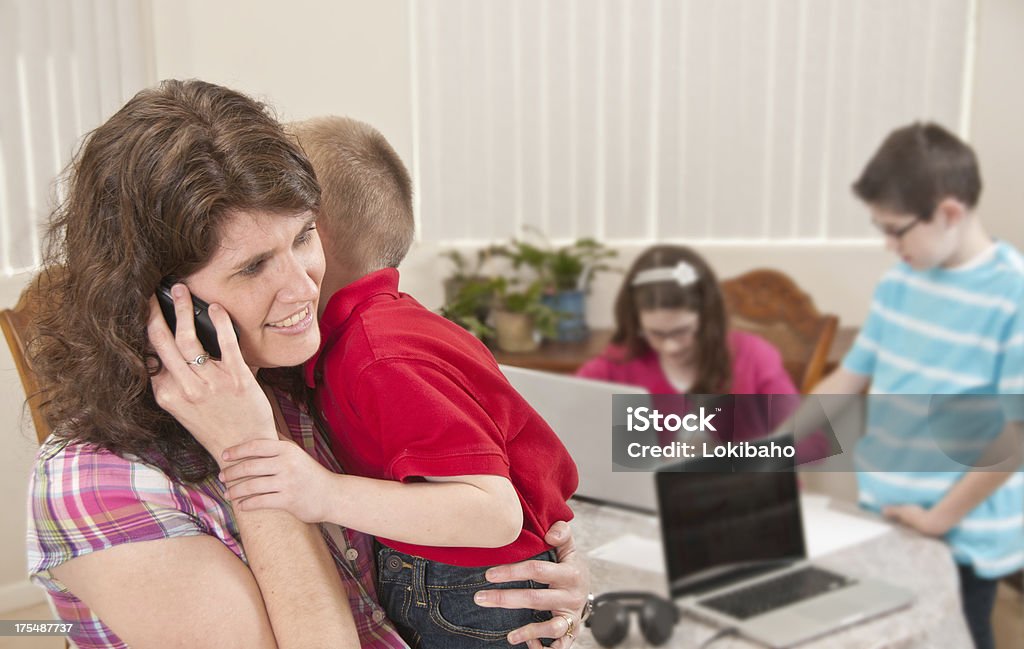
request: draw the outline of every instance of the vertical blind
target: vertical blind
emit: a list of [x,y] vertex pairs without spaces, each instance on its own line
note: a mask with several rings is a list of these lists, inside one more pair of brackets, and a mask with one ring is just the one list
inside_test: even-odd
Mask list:
[[777,243],[850,242],[870,236],[863,209],[851,197],[849,186],[887,131],[915,120],[934,120],[965,136],[969,105],[976,0],[516,0],[411,0],[414,151],[421,233],[424,240],[451,243],[481,242],[520,233],[524,224],[538,228],[554,239],[596,236],[616,244],[674,240]]
[[83,134],[100,124],[138,90],[150,84],[153,76],[147,4],[141,1],[95,0],[0,0],[0,262],[4,276],[38,267],[40,260],[40,227],[45,224],[57,191],[53,180],[69,162]]

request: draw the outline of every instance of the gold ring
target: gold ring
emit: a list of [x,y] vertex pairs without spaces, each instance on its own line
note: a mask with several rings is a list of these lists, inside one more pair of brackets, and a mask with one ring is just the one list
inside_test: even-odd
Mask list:
[[574,618],[570,615],[562,614],[558,616],[565,620],[567,624],[567,628],[564,635],[571,639],[575,639],[574,631],[575,629],[575,622]]

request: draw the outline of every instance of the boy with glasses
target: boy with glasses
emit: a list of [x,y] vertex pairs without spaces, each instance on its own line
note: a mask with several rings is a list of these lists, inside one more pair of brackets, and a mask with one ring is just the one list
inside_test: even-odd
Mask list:
[[[959,568],[964,612],[977,648],[993,647],[990,621],[998,579],[1024,566],[1024,475],[1020,470],[1018,442],[996,462],[965,461],[942,436],[952,434],[960,448],[973,445],[979,453],[992,446],[1020,416],[1020,409],[1000,409],[995,394],[1004,402],[1024,391],[1024,367],[1017,361],[1024,339],[1021,304],[1024,299],[1024,259],[1013,246],[990,238],[975,212],[982,185],[975,154],[969,146],[938,125],[916,123],[890,133],[852,187],[870,209],[872,222],[885,236],[886,246],[902,260],[878,284],[867,320],[841,367],[819,384],[816,393],[912,395],[924,396],[873,400],[868,410],[868,433],[856,450],[860,503],[922,533],[947,540]],[[972,419],[957,419],[966,404],[980,414]]]

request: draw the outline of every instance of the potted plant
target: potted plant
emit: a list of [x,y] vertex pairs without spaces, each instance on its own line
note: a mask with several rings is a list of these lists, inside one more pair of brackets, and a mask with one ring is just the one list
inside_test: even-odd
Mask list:
[[475,260],[471,261],[468,255],[459,250],[449,250],[441,253],[441,256],[451,261],[454,267],[454,272],[443,280],[444,295],[446,303],[452,302],[458,295],[465,284],[472,282],[481,282],[486,283],[490,278],[483,273],[483,267],[491,255],[490,250],[486,248],[476,251]]
[[[494,335],[494,329],[487,324],[495,290],[494,279],[476,276],[459,283],[440,310],[441,315],[466,329],[475,336],[481,340]],[[447,279],[445,288],[448,293]]]
[[586,338],[588,331],[585,319],[585,296],[589,289],[591,280],[595,272],[615,269],[607,264],[607,260],[617,255],[617,251],[609,248],[592,238],[581,238],[568,245],[559,247],[552,246],[540,232],[532,228],[527,231],[532,232],[542,241],[541,245],[514,238],[509,244],[491,247],[488,254],[510,258],[514,268],[526,267],[532,270],[541,284],[544,303],[561,315],[554,338],[563,341],[580,341]]
[[543,284],[538,281],[531,282],[524,290],[513,290],[514,281],[498,276],[494,281],[493,305],[492,316],[497,346],[504,352],[526,352],[536,350],[539,345],[541,336],[551,337],[555,333],[560,314],[542,301]]

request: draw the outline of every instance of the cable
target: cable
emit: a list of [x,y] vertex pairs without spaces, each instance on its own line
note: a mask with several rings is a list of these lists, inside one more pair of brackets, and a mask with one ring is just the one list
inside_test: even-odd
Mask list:
[[705,649],[715,642],[724,638],[737,634],[738,630],[736,627],[727,627],[716,632],[702,643],[699,647],[699,649]]

